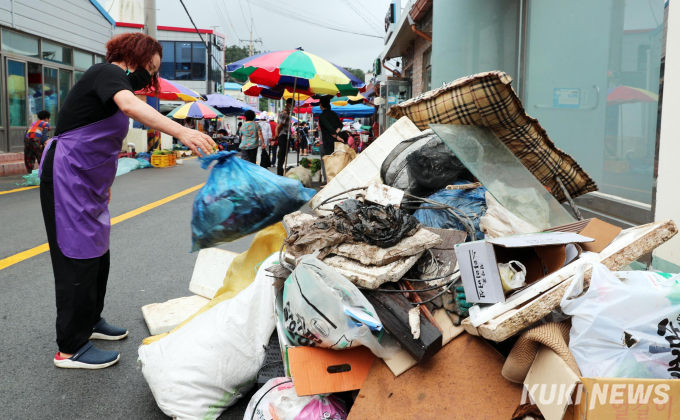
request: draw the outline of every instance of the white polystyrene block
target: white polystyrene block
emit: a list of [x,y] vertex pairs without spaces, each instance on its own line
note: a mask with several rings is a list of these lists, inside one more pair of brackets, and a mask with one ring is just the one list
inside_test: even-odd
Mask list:
[[142,307],[143,316],[151,335],[155,335],[163,333],[169,332],[198,311],[211,300],[197,295],[192,296],[184,297],[170,300],[166,302],[149,304]]
[[227,270],[234,259],[239,254],[229,251],[227,251],[216,248],[207,248],[200,251],[197,259],[190,284],[189,290],[194,293],[209,299],[213,298],[218,290],[222,287]]

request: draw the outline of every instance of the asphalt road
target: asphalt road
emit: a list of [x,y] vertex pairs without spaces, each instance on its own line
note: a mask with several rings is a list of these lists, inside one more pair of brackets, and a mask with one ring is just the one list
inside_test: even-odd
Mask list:
[[[54,287],[50,256],[46,252],[0,270],[0,402],[0,418],[9,419],[168,419],[157,406],[137,362],[137,349],[149,334],[142,316],[141,306],[190,295],[188,288],[197,253],[189,253],[191,236],[190,223],[193,199],[196,191],[112,226],[111,239],[111,267],[104,316],[111,324],[129,328],[130,336],[121,342],[95,341],[98,347],[122,352],[118,365],[102,370],[63,370],[55,367],[52,360],[56,351]],[[117,178],[113,186],[110,210],[114,217],[195,186],[206,181],[208,172],[201,169],[196,158],[174,168],[138,170]],[[40,207],[38,188],[0,195],[1,222],[0,229],[0,260],[43,244],[47,242]],[[219,419],[242,419],[250,394],[222,415]],[[250,236],[221,247],[236,252],[245,252],[252,240]],[[13,183],[21,181],[20,177],[0,178],[0,192],[17,187]],[[288,161],[295,161],[292,153]]]

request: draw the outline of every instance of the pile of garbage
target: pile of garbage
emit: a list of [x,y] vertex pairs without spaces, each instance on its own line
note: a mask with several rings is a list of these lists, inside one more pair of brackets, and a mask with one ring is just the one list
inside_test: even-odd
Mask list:
[[[678,233],[674,221],[660,221],[624,230],[600,219],[583,219],[572,199],[598,187],[571,157],[555,147],[537,121],[527,116],[503,73],[491,72],[462,79],[398,106],[402,117],[313,196],[296,181],[253,178],[245,189],[240,161],[221,154],[194,212],[194,249],[200,251],[190,289],[202,304],[161,331],[145,306],[145,320],[159,335],[147,338],[138,353],[142,371],[160,408],[175,419],[215,418],[255,387],[243,419],[477,418],[491,419],[636,418],[679,418],[672,396],[680,393],[680,274],[631,270],[629,265]],[[499,88],[498,102],[483,105],[516,119],[499,124],[488,111],[479,119],[467,103],[468,120],[426,124],[408,119],[433,114],[416,110],[423,105],[472,96],[454,93],[482,88],[486,92]],[[212,247],[222,238],[258,232],[248,251],[238,256]],[[250,208],[269,201],[257,192],[281,183],[294,183],[279,200],[287,205],[263,213]],[[522,147],[522,133],[536,133],[532,159]],[[164,303],[174,315],[180,306]],[[247,207],[239,198],[254,195]],[[220,192],[209,188],[214,176]],[[309,209],[296,210],[310,198]],[[256,217],[257,223],[247,223],[243,217]],[[503,112],[501,104],[517,112]]]

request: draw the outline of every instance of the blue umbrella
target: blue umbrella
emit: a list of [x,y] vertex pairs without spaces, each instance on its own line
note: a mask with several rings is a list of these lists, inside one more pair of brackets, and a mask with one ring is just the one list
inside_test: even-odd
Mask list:
[[[376,111],[376,107],[361,104],[341,106],[336,106],[331,103],[331,110],[338,114],[338,116],[343,117],[352,117],[352,118],[369,116],[374,114]],[[317,115],[321,114],[322,110],[316,105],[313,109],[313,114]]]
[[230,115],[241,114],[248,110],[257,111],[245,103],[234,98],[229,95],[216,93],[214,94],[207,95],[207,101],[206,103],[226,115]]

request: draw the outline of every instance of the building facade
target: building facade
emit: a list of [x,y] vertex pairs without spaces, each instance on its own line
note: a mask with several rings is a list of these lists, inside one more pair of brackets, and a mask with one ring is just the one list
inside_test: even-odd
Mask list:
[[104,61],[105,44],[115,32],[115,22],[96,0],[6,0],[0,2],[0,87],[0,152],[20,152],[24,149],[23,138],[28,126],[37,119],[37,113],[45,108],[52,113],[51,126],[58,126],[58,112],[72,86],[91,65]]
[[[680,107],[676,85],[680,84],[680,69],[669,67],[669,60],[680,58],[680,23],[680,10],[666,0],[581,0],[559,1],[519,0],[488,0],[481,2],[462,0],[410,0],[403,10],[387,41],[379,60],[401,59],[400,78],[383,69],[382,94],[385,108],[462,77],[485,71],[502,70],[513,78],[512,86],[521,99],[528,114],[538,119],[556,145],[574,157],[599,185],[599,191],[576,199],[585,217],[596,217],[626,227],[671,218],[680,223],[680,201],[673,187],[680,176],[680,168],[674,158],[680,150],[677,140],[680,130],[675,113]],[[680,239],[674,239],[644,260],[660,270],[680,271]],[[431,50],[414,29],[427,28],[428,13],[431,17]],[[631,99],[621,100],[618,93],[637,92]],[[386,128],[392,121],[386,116],[382,122]],[[409,92],[406,98],[393,94]]]
[[[157,38],[163,47],[163,56],[160,71],[160,76],[168,80],[176,81],[186,87],[204,95],[223,92],[224,76],[224,54],[225,36],[210,29],[199,29],[200,35],[192,28],[157,26]],[[137,31],[142,32],[144,27],[142,23],[117,22],[115,32],[120,33]],[[204,41],[209,44],[210,50],[207,49]]]

